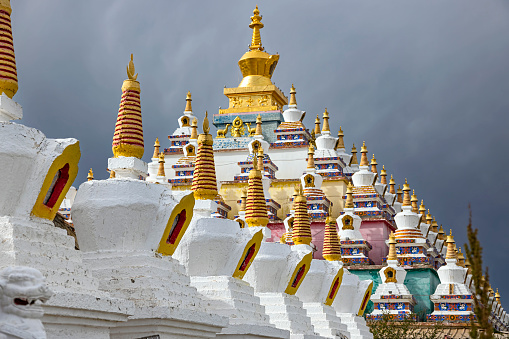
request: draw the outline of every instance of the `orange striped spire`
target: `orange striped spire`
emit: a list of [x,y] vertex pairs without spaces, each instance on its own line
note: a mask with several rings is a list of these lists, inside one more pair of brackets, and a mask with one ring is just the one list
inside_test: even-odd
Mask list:
[[11,100],[18,90],[18,83],[14,49],[10,16],[12,11],[9,0],[0,0],[0,28],[1,32],[0,47],[0,94],[5,93]]
[[263,189],[262,178],[262,174],[259,169],[257,155],[255,152],[253,158],[253,169],[249,172],[248,185],[245,220],[249,227],[260,226],[266,226],[268,222],[267,208]]
[[332,217],[332,209],[330,206],[329,210],[329,214],[326,220],[325,225],[324,237],[323,248],[323,256],[325,260],[330,261],[341,261],[341,251],[340,240],[337,232],[335,220]]
[[303,195],[302,186],[299,186],[299,195],[295,199],[295,214],[293,228],[292,237],[294,244],[298,245],[301,244],[305,244],[310,245],[312,238],[311,231],[310,220],[307,208],[307,198]]
[[196,157],[195,168],[193,175],[192,188],[196,200],[213,200],[218,194],[214,159],[213,148],[212,150],[213,140],[212,136],[208,133],[210,129],[208,119],[208,114],[207,111],[203,123],[203,133],[198,136],[198,152]]
[[142,122],[140,99],[140,83],[136,80],[138,75],[135,71],[133,60],[133,56],[131,53],[131,59],[127,68],[128,79],[124,80],[122,87],[122,94],[112,146],[112,150],[115,158],[122,156],[129,157],[135,157],[141,159],[144,152],[144,146]]

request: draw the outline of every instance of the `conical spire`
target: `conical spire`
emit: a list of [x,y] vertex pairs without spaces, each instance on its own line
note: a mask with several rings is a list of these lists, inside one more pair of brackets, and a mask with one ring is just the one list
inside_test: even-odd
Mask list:
[[323,123],[322,132],[330,132],[329,121],[329,114],[326,107],[325,110],[323,114]]
[[332,217],[332,207],[329,207],[329,211],[328,215],[326,219],[325,226],[323,246],[323,259],[330,261],[341,261],[341,251],[340,240],[337,232],[335,220]]
[[431,216],[430,211],[428,208],[427,212],[428,212],[426,215],[426,223],[430,225],[432,225],[433,219],[432,214]]
[[455,247],[455,243],[454,238],[452,234],[452,230],[450,230],[450,235],[448,236],[446,241],[447,245],[446,259],[457,259],[454,247]]
[[160,177],[165,177],[165,172],[164,165],[165,163],[164,154],[165,153],[161,152],[158,157],[159,159],[158,161],[159,163],[157,176]]
[[247,196],[247,192],[246,188],[244,188],[242,189],[241,198],[240,211],[245,211],[246,209]]
[[387,173],[385,169],[384,165],[383,165],[380,175],[381,179],[381,183],[385,185],[387,185]]
[[389,237],[389,243],[388,241],[389,247],[389,251],[388,255],[387,260],[397,260],[396,243],[397,243],[395,237],[394,232],[391,232],[390,236]]
[[498,288],[496,289],[495,298],[498,304],[499,302],[499,305],[501,301],[500,300],[501,297],[499,292]]
[[123,81],[122,89],[122,93],[112,146],[112,150],[115,158],[122,156],[129,157],[135,157],[141,159],[144,152],[144,146],[142,122],[140,99],[140,83],[136,80],[138,75],[135,71],[133,60],[133,56],[131,53],[131,59],[127,67],[127,71],[128,79]]
[[295,211],[296,205],[296,198],[299,194],[299,190],[300,184],[299,185],[295,185],[294,190],[294,192],[292,196],[293,197],[292,208],[290,208],[294,211]]
[[88,181],[92,181],[94,178],[93,171],[91,167],[88,173],[87,178]]
[[419,207],[419,214],[421,214],[422,215],[421,220],[421,222],[425,222],[426,218],[426,210],[423,200],[421,200],[421,203]]
[[311,232],[310,220],[309,215],[307,209],[307,200],[302,191],[302,185],[299,189],[299,194],[295,200],[295,214],[293,228],[292,237],[294,244],[298,245],[303,244],[309,245],[312,239]]
[[251,24],[248,26],[253,29],[252,39],[250,47],[249,46],[250,50],[256,50],[263,51],[264,49],[262,46],[261,38],[260,33],[260,29],[264,27],[263,23],[261,23],[262,16],[259,15],[259,11],[257,5],[256,7],[253,11],[254,16],[251,16]]
[[160,144],[158,138],[156,138],[156,140],[154,144],[154,152],[152,158],[158,158],[160,151],[159,153],[160,148]]
[[308,151],[307,168],[308,169],[315,169],[314,156],[314,147],[311,145],[309,145]]
[[441,240],[445,240],[446,238],[445,233],[441,224],[440,227],[438,231],[438,239]]
[[369,164],[367,156],[367,148],[365,144],[365,141],[363,141],[363,144],[361,148],[361,159],[360,166],[369,166]]
[[338,140],[336,145],[337,145],[336,149],[343,149],[345,148],[344,141],[344,135],[341,125],[338,132]]
[[195,199],[200,200],[213,200],[218,194],[214,159],[213,148],[212,150],[213,140],[212,135],[209,134],[210,127],[209,129],[208,113],[207,112],[203,121],[203,133],[198,136],[198,149],[193,176],[192,187]]
[[0,3],[0,28],[2,32],[2,39],[0,39],[0,49],[3,53],[0,53],[0,94],[5,93],[11,100],[18,90],[18,83],[14,49],[10,16],[12,11],[9,0],[2,0]]
[[390,190],[389,188],[389,193],[394,194],[396,194],[395,187],[395,179],[394,181],[393,176],[391,173],[391,177],[389,182]]
[[438,224],[434,217],[433,218],[431,225],[432,231],[436,233],[438,232]]
[[345,203],[344,208],[354,208],[353,195],[353,187],[351,182],[349,182],[346,191],[346,199]]
[[185,112],[192,112],[192,107],[191,100],[192,102],[191,93],[189,90],[186,96],[186,103]]
[[378,174],[377,167],[377,163],[374,153],[373,155],[370,163],[371,167],[371,172],[375,174]]
[[403,203],[403,190],[402,190],[400,185],[398,185],[397,194],[397,202],[402,203]]
[[413,193],[411,197],[411,201],[412,211],[413,212],[417,214],[418,214],[419,211],[418,206],[418,201],[417,197],[415,193],[415,190],[413,190],[412,193]]
[[403,206],[411,206],[410,191],[410,187],[407,182],[407,180],[405,177],[405,182],[403,186]]
[[293,84],[292,85],[290,92],[290,99],[289,106],[297,106],[296,95],[296,91]]
[[350,160],[350,163],[349,166],[358,164],[357,154],[357,150],[355,146],[355,144],[353,144],[351,152],[352,156]]
[[262,147],[260,147],[257,154],[258,161],[257,159],[258,165],[258,169],[261,173],[263,178],[264,170],[264,165],[263,161],[264,157],[264,151]]
[[315,126],[314,131],[315,135],[319,135],[321,134],[320,125],[320,119],[318,113],[317,116],[315,120]]
[[198,122],[197,118],[194,118],[191,123],[191,132],[190,139],[196,140],[198,138],[197,127]]
[[268,222],[267,208],[263,189],[262,178],[262,174],[258,166],[257,154],[253,154],[253,169],[250,171],[248,181],[248,190],[246,206],[246,222],[249,227],[258,226],[266,226]]
[[462,267],[465,267],[465,259],[464,255],[461,250],[461,248],[458,248],[457,259],[458,257],[458,265]]
[[262,119],[261,114],[259,114],[256,119],[256,124],[255,135],[263,136],[262,135]]

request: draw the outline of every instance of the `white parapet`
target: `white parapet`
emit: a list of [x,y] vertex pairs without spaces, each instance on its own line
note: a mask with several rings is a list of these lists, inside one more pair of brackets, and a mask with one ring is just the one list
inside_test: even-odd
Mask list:
[[21,105],[20,105],[12,99],[8,97],[4,92],[0,96],[0,122],[5,121],[18,120],[22,119],[23,115],[23,111]]
[[115,172],[117,178],[129,178],[133,179],[146,178],[148,173],[148,167],[147,163],[135,157],[124,157],[123,156],[116,158],[108,158],[108,170]]

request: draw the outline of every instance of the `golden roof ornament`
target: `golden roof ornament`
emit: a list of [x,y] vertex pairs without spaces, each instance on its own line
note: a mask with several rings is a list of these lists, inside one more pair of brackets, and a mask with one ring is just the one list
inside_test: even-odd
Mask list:
[[390,236],[389,237],[389,243],[388,241],[389,247],[389,251],[388,255],[387,260],[397,260],[396,241],[394,232],[391,232]]
[[260,137],[262,134],[262,119],[261,114],[258,114],[257,118],[256,119],[256,124],[255,135],[259,135]]
[[345,148],[344,141],[344,135],[341,125],[338,132],[338,140],[336,144],[336,149],[343,149]]
[[375,174],[378,174],[377,167],[377,163],[374,153],[373,155],[370,163],[371,167],[371,172]]
[[465,259],[464,255],[461,250],[461,248],[458,248],[457,258],[458,260],[458,265],[462,267],[465,267]]
[[361,159],[360,166],[369,166],[369,164],[367,156],[367,148],[365,144],[365,141],[363,141],[363,144],[361,148]]
[[438,233],[438,224],[436,220],[435,221],[435,217],[434,216],[431,224],[431,228],[433,232]]
[[400,185],[398,185],[397,194],[397,202],[402,203],[403,203],[403,190],[402,190]]
[[353,186],[351,182],[349,182],[346,191],[346,199],[344,208],[354,208],[353,195]]
[[325,110],[323,114],[323,123],[322,132],[330,132],[329,121],[329,114],[327,108],[325,108]]
[[445,233],[441,224],[438,232],[438,239],[441,240],[445,240],[446,238]]
[[321,134],[320,125],[320,119],[318,113],[315,120],[315,126],[314,131],[315,135],[319,135]]
[[395,187],[395,179],[394,181],[393,176],[391,173],[391,177],[389,182],[390,190],[389,188],[389,193],[394,194],[396,194]]
[[2,33],[2,39],[0,39],[0,49],[2,52],[0,55],[0,94],[5,93],[11,100],[18,90],[18,82],[14,48],[13,43],[13,39],[10,16],[12,12],[10,1],[6,0],[2,0],[0,3],[0,18]]
[[328,215],[326,219],[325,225],[323,247],[323,256],[325,260],[330,261],[341,261],[341,250],[340,239],[337,232],[336,225],[334,218],[332,218],[332,206],[329,206],[329,210]]
[[295,199],[295,215],[294,219],[292,235],[292,239],[295,245],[305,244],[309,245],[312,239],[311,232],[311,227],[310,220],[307,208],[307,198],[303,195],[302,186],[299,186],[299,195]]
[[159,153],[160,148],[160,144],[158,138],[156,138],[156,140],[154,144],[154,152],[152,158],[158,158],[160,151]]
[[208,134],[209,130],[208,112],[206,112],[203,122],[203,133],[198,136],[198,150],[195,163],[195,169],[193,174],[192,189],[195,199],[200,200],[213,200],[218,195],[214,158],[212,146],[213,146],[213,140],[212,135]]
[[430,225],[432,225],[433,219],[432,214],[431,216],[430,211],[428,208],[427,212],[428,212],[426,215],[426,223]]
[[263,189],[262,178],[262,174],[259,169],[257,155],[255,152],[253,155],[253,168],[250,170],[248,180],[248,187],[245,220],[249,227],[260,226],[266,226],[268,223],[268,219],[267,208]]
[[413,190],[412,193],[413,193],[411,197],[411,201],[412,211],[413,212],[417,214],[418,214],[419,210],[418,207],[418,200],[416,195],[415,194],[415,190]]
[[308,151],[307,168],[308,169],[315,169],[314,156],[314,149],[313,145],[309,145]]
[[353,144],[351,152],[352,156],[350,160],[350,163],[349,166],[358,164],[357,154],[357,150],[355,146],[355,144]]
[[423,199],[421,199],[421,203],[419,207],[419,214],[423,215],[422,216],[422,217],[421,219],[423,223],[426,219],[426,209],[424,204]]
[[501,298],[498,288],[496,289],[495,298],[498,304],[499,303],[500,305],[500,298]]
[[160,177],[165,177],[165,171],[164,167],[165,161],[164,153],[162,152],[160,153],[158,159],[159,157],[158,163],[159,161],[158,170],[157,176]]
[[406,178],[405,177],[405,182],[403,186],[403,205],[401,206],[411,206],[410,193],[410,186],[409,186]]
[[186,97],[186,101],[185,112],[192,112],[192,106],[191,102],[192,100],[191,96],[191,92],[189,91],[188,90]]
[[456,254],[454,249],[455,245],[455,243],[454,238],[452,234],[452,230],[450,230],[450,235],[447,236],[447,241],[446,239],[447,246],[446,259],[457,259]]
[[92,181],[94,178],[93,171],[91,167],[90,169],[87,176],[87,181]]
[[385,169],[384,165],[383,165],[380,175],[381,179],[381,183],[385,185],[387,185],[387,173]]
[[251,16],[251,24],[248,26],[253,29],[252,39],[250,47],[249,46],[250,50],[256,50],[263,51],[264,49],[262,46],[261,38],[260,33],[260,29],[264,27],[263,23],[261,23],[262,16],[259,15],[260,12],[257,5],[253,11],[253,16]]
[[289,106],[297,106],[296,95],[296,91],[293,84],[292,85],[290,92],[290,99]]
[[128,79],[124,80],[122,87],[122,93],[112,145],[112,150],[115,158],[122,156],[127,157],[135,157],[141,159],[144,153],[144,145],[142,119],[140,100],[140,83],[136,80],[138,75],[135,71],[133,60],[133,54],[131,54],[131,59],[127,67],[127,71]]
[[198,122],[197,118],[194,118],[191,123],[191,134],[190,139],[192,139],[196,140],[198,138],[198,134],[197,129]]
[[258,168],[261,172],[261,173],[263,177],[264,169],[264,165],[263,161],[264,155],[264,151],[262,147],[259,147],[259,149],[257,153],[258,161]]

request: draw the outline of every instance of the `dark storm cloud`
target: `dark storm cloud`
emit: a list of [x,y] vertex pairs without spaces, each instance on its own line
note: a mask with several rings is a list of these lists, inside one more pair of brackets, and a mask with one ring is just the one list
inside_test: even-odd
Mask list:
[[[453,227],[459,247],[466,242],[467,205],[472,204],[475,226],[479,228],[494,287],[499,287],[503,296],[509,294],[506,282],[509,277],[506,211],[509,182],[507,178],[509,133],[509,4],[504,1],[428,1],[342,1],[258,2],[263,19],[262,41],[268,52],[282,55],[273,79],[287,94],[292,82],[296,86],[299,107],[307,111],[307,127],[312,126],[314,117],[327,107],[332,117],[331,126],[335,132],[342,125],[347,145],[367,143],[368,149],[400,184],[406,178],[446,230]],[[229,103],[222,94],[223,86],[236,86],[242,78],[236,63],[250,42],[249,17],[255,4],[244,1],[213,2],[181,1],[13,1],[13,26],[20,87],[15,99],[24,106],[24,123],[40,129],[51,138],[74,137],[80,140],[82,155],[76,187],[84,180],[91,166],[97,179],[107,178],[107,158],[111,156],[111,143],[126,65],[132,52],[142,88],[142,103],[147,161],[151,154],[153,141],[159,137],[167,147],[166,136],[176,128],[176,119],[184,109],[186,91],[192,91],[194,112],[201,118],[206,109],[212,114]]]

